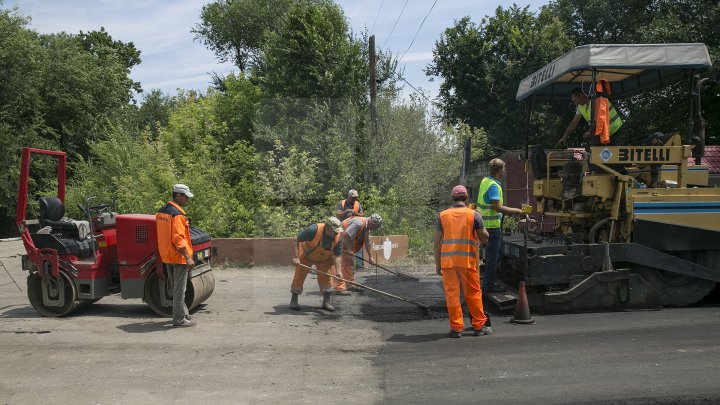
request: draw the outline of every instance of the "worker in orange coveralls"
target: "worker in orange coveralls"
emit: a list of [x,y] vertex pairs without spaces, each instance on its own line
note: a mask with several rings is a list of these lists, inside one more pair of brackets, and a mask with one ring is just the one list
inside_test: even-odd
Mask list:
[[[354,282],[354,255],[364,248],[367,258],[367,262],[371,265],[375,264],[371,255],[371,245],[369,239],[370,231],[382,227],[382,217],[376,213],[368,217],[351,217],[342,222],[343,227],[345,231],[343,235],[343,252],[341,261],[340,276],[345,279]],[[341,295],[350,295],[350,291],[357,292],[363,292],[362,288],[353,284],[347,285],[344,281],[335,279],[333,281],[335,293]]]
[[290,309],[295,310],[301,310],[297,297],[303,292],[303,285],[309,270],[297,264],[302,264],[309,267],[315,265],[317,271],[317,280],[320,291],[323,295],[322,309],[331,312],[335,310],[330,301],[331,278],[327,274],[336,274],[336,268],[340,268],[340,255],[342,251],[342,243],[341,236],[343,229],[340,220],[335,217],[328,217],[325,222],[311,225],[303,230],[297,237],[294,247],[294,256],[295,272],[291,287],[291,298]]
[[483,224],[481,214],[467,206],[468,191],[463,185],[453,187],[451,194],[453,205],[449,208],[441,212],[437,223],[434,244],[434,254],[437,274],[442,276],[451,330],[450,337],[459,339],[464,328],[463,314],[461,306],[460,293],[461,287],[464,292],[465,298],[471,317],[471,321],[475,336],[488,335],[492,333],[489,319],[484,313],[477,266],[477,255],[479,244],[487,241],[489,235]]

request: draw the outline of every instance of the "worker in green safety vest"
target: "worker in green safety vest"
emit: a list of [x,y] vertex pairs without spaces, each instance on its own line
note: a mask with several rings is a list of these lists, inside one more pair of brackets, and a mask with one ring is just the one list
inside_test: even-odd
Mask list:
[[489,161],[489,171],[490,175],[482,180],[479,187],[477,205],[480,211],[484,225],[490,235],[485,250],[485,268],[481,288],[484,293],[503,292],[507,290],[496,282],[496,273],[499,262],[502,236],[501,222],[503,214],[511,215],[524,213],[521,209],[508,207],[504,205],[502,188],[499,181],[505,177],[505,162],[497,158]]
[[[571,93],[571,99],[576,107],[576,113],[573,119],[568,126],[563,135],[556,144],[556,147],[565,143],[568,137],[576,128],[579,123],[581,118],[584,118],[586,122],[590,123],[590,98],[579,88],[574,88]],[[610,106],[609,122],[610,140],[609,145],[617,145],[618,131],[623,123],[614,106],[608,102]],[[591,141],[592,146],[598,146],[600,143],[598,137],[592,135],[589,129],[583,135],[584,141]]]

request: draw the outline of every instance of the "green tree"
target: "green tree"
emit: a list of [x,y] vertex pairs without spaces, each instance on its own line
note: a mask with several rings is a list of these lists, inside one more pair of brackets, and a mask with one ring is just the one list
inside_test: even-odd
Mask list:
[[[89,143],[111,136],[114,123],[139,87],[128,76],[130,68],[140,62],[139,53],[132,45],[113,40],[104,30],[74,35],[65,33],[41,35],[28,28],[30,19],[19,14],[17,9],[0,9],[0,116],[0,145],[8,156],[0,164],[0,201],[0,234],[12,233],[20,158],[20,147],[25,146],[68,151],[70,162],[89,155]],[[34,171],[32,182],[40,190],[50,190],[54,171],[47,165],[45,169]]]
[[[523,8],[513,5],[507,9],[497,8],[494,16],[484,18],[478,26],[467,17],[458,20],[453,27],[446,29],[435,46],[433,62],[426,69],[427,75],[440,76],[442,80],[440,87],[441,111],[444,119],[452,124],[465,123],[476,128],[484,128],[489,136],[491,145],[507,149],[517,149],[523,144],[524,124],[524,106],[515,100],[518,84],[525,77],[571,48],[573,44],[568,36],[562,23],[548,11],[542,11],[538,14],[529,11],[527,6]],[[557,133],[558,129],[542,125],[543,132],[536,134],[534,141],[541,142],[552,133]]]
[[262,58],[262,49],[269,33],[275,29],[292,2],[288,0],[219,0],[203,6],[200,17],[201,22],[194,27],[192,31],[207,47],[214,51],[221,61],[232,61],[243,73],[250,67],[256,65]]
[[291,5],[277,30],[269,33],[264,50],[264,60],[254,73],[265,93],[273,97],[304,98],[365,99],[367,77],[366,58],[362,51],[361,43],[352,37],[342,10],[335,4],[328,0],[299,1]]

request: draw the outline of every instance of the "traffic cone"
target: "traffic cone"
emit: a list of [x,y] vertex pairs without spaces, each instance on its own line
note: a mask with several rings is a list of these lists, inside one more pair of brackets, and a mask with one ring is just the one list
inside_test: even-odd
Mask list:
[[519,284],[518,295],[514,316],[511,320],[512,323],[521,324],[533,324],[536,322],[532,318],[530,312],[529,306],[525,289],[525,284],[522,280]]

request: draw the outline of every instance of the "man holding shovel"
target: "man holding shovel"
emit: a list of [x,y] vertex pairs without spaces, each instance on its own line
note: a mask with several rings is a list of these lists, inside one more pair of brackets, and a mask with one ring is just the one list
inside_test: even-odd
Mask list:
[[290,309],[295,310],[301,310],[297,297],[303,292],[303,285],[309,271],[309,267],[315,264],[317,271],[317,280],[320,291],[323,295],[322,309],[332,312],[335,308],[330,303],[331,278],[326,274],[335,274],[335,270],[341,266],[340,257],[342,250],[342,243],[341,236],[343,229],[340,221],[335,217],[329,217],[322,223],[314,224],[307,227],[298,235],[293,248],[294,254],[295,273],[291,286],[291,298]]
[[[378,229],[382,224],[382,217],[378,214],[372,214],[369,218],[365,217],[351,217],[345,220],[342,224],[345,231],[343,234],[343,250],[345,251],[342,255],[340,271],[342,278],[354,282],[354,255],[364,248],[368,259],[366,261],[371,265],[375,264],[371,257],[369,235],[371,230]],[[333,280],[334,289],[338,295],[349,295],[351,291],[360,292],[363,288],[352,285],[348,287],[344,281],[337,280]]]

